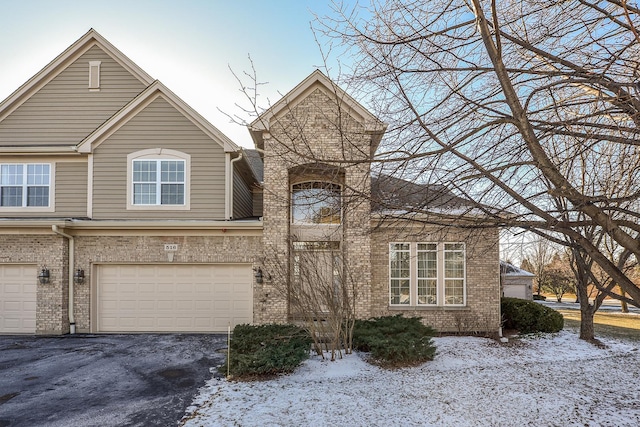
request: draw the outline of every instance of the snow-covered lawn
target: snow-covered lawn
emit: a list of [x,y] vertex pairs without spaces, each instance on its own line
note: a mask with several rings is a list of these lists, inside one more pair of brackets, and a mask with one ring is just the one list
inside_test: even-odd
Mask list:
[[640,426],[640,343],[604,339],[607,349],[600,349],[578,339],[575,331],[564,332],[514,340],[505,345],[489,339],[467,337],[444,337],[435,339],[438,350],[435,360],[416,367],[389,371],[367,364],[358,353],[334,362],[311,358],[293,374],[262,382],[229,382],[223,379],[211,379],[193,402],[181,424],[187,426],[399,426]]

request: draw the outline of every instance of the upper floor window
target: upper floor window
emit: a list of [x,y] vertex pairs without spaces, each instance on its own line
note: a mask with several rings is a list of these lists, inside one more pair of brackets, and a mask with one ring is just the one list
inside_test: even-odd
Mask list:
[[295,224],[341,224],[341,189],[340,185],[324,182],[315,182],[309,182],[299,183],[292,186],[292,222]]
[[184,160],[133,160],[133,205],[183,205],[185,198],[185,164]]
[[129,154],[128,179],[128,209],[189,209],[189,182],[190,156],[173,150],[159,149],[151,149]]
[[50,207],[51,170],[51,164],[0,164],[0,207]]

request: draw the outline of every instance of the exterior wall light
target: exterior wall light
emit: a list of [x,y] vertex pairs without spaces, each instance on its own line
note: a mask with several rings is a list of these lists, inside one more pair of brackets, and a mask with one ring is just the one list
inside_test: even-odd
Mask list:
[[78,268],[75,272],[73,277],[74,283],[79,284],[80,284],[84,283],[85,279],[85,274],[83,269]]
[[43,267],[38,275],[38,277],[40,284],[48,284],[50,281],[50,271],[46,267]]
[[264,280],[263,277],[263,273],[260,267],[258,267],[255,271],[255,275],[256,283],[261,284],[262,284]]

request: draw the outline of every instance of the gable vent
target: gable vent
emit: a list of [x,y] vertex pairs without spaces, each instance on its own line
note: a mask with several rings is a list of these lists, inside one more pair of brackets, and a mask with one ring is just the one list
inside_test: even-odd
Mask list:
[[100,69],[101,61],[89,61],[89,91],[100,91]]

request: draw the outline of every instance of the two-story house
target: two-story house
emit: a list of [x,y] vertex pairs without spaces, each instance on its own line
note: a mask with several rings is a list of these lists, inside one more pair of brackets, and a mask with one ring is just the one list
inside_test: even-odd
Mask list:
[[[92,29],[0,104],[0,333],[220,332],[239,323],[284,322],[295,318],[289,295],[300,281],[301,260],[316,259],[329,262],[325,280],[336,280],[336,270],[348,270],[356,293],[355,311],[359,318],[396,313],[422,317],[425,323],[444,331],[497,331],[500,325],[498,236],[495,230],[471,231],[452,216],[449,224],[438,226],[396,215],[404,203],[455,210],[466,203],[442,187],[417,184],[384,175],[372,176],[370,165],[386,126],[317,70],[248,126],[257,149],[244,151],[158,81],[145,72]],[[273,270],[280,264],[286,273]]]

